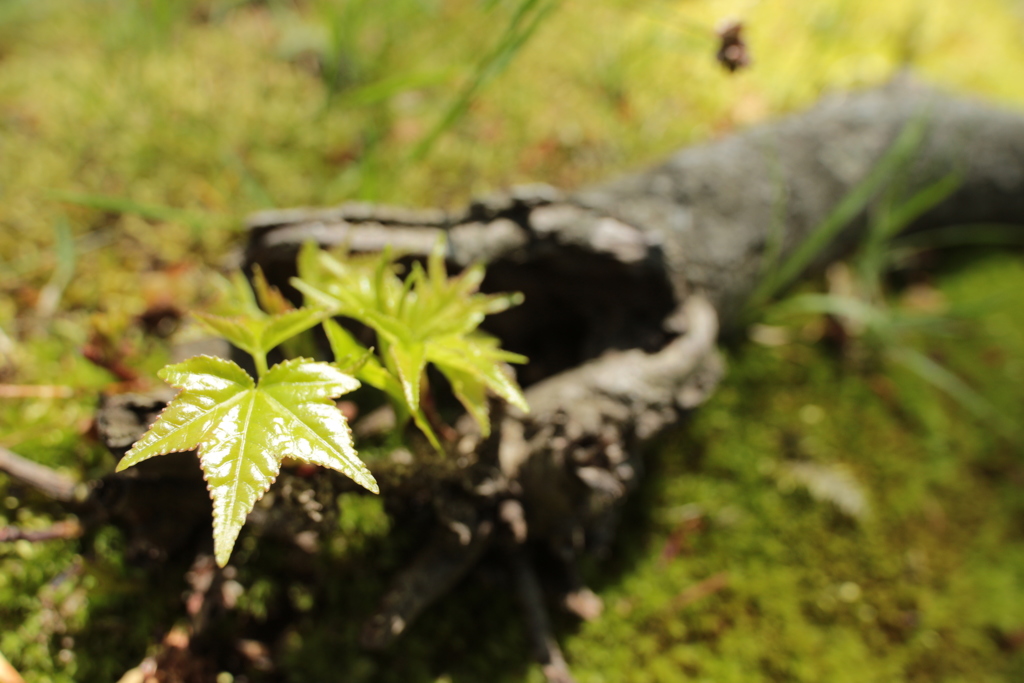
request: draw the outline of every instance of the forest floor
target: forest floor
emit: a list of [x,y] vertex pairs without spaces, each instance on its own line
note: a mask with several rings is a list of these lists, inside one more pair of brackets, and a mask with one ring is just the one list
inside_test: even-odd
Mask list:
[[[262,208],[368,200],[420,206],[457,206],[473,195],[518,182],[539,181],[570,188],[655,161],[673,150],[809,105],[826,92],[877,84],[906,66],[937,84],[1020,108],[1019,65],[1024,63],[1024,6],[1011,0],[978,0],[968,14],[953,0],[896,3],[873,0],[722,2],[429,1],[8,0],[0,4],[0,387],[49,387],[50,395],[0,397],[0,445],[84,481],[111,471],[115,460],[88,435],[98,394],[130,374],[154,383],[170,343],[195,333],[181,313],[208,306],[246,214]],[[907,342],[951,370],[995,407],[986,420],[858,342],[836,343],[815,319],[794,325],[781,345],[730,342],[728,378],[711,401],[651,450],[645,487],[634,498],[613,555],[585,568],[607,607],[601,619],[584,624],[559,616],[557,632],[580,683],[603,681],[1007,681],[1024,679],[1024,442],[1011,428],[1024,406],[1024,263],[1017,251],[976,251],[940,260],[931,276],[915,283],[942,309],[972,312]],[[274,553],[243,540],[238,559],[239,611],[256,632],[270,614],[288,613],[292,624],[273,652],[281,681],[541,681],[501,572],[485,567],[423,617],[389,653],[373,657],[357,649],[354,636],[413,542],[371,499],[341,499],[343,529],[318,571],[331,582],[271,584],[260,575]],[[181,568],[170,566],[162,576],[126,564],[118,532],[107,528],[86,546],[76,541],[0,543],[0,651],[30,683],[116,681],[162,636],[181,602]],[[39,530],[62,518],[60,509],[0,476],[0,524]],[[742,17],[754,63],[732,75],[715,63],[717,21]],[[893,307],[920,305],[904,295]]]

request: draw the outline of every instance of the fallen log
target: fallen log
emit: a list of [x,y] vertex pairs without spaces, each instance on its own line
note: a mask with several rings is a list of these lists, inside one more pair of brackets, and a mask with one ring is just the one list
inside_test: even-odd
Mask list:
[[[726,330],[738,324],[738,313],[760,278],[766,249],[778,232],[780,259],[790,254],[867,175],[908,125],[921,120],[926,131],[901,179],[907,196],[957,171],[958,190],[916,220],[910,230],[981,223],[1021,224],[1024,219],[1024,119],[1020,113],[971,99],[954,97],[904,77],[876,90],[830,96],[812,110],[716,141],[684,149],[653,168],[567,194],[542,184],[520,187],[476,200],[465,211],[413,210],[352,204],[330,209],[296,209],[254,214],[244,261],[278,270],[278,282],[287,280],[298,245],[309,238],[325,245],[348,243],[356,251],[392,244],[410,253],[426,253],[438,232],[449,235],[453,266],[479,261],[490,263],[487,287],[525,290],[528,302],[494,325],[511,349],[529,347],[528,340],[582,325],[571,337],[582,360],[612,348],[635,348],[658,341],[663,319],[691,294],[702,293],[713,304]],[[864,230],[870,206],[853,218],[830,248],[819,256],[818,265],[828,262],[855,243]],[[558,327],[559,314],[569,319]]]
[[[441,234],[448,238],[450,268],[459,269],[479,260],[489,264],[484,291],[523,291],[526,304],[494,317],[486,326],[509,349],[531,358],[519,372],[531,413],[494,410],[496,430],[484,441],[470,419],[456,423],[457,456],[447,461],[408,462],[407,453],[372,465],[384,497],[392,501],[429,498],[435,525],[420,552],[397,577],[361,636],[365,647],[384,648],[474,566],[487,547],[506,553],[535,647],[552,680],[571,680],[543,611],[531,555],[541,552],[557,560],[564,569],[562,601],[583,616],[597,616],[601,605],[579,582],[573,565],[580,552],[606,552],[614,535],[621,505],[643,475],[642,445],[710,396],[724,370],[716,345],[720,330],[736,331],[744,324],[745,307],[771,259],[785,260],[873,170],[908,126],[920,124],[924,132],[899,180],[908,195],[957,172],[958,189],[915,220],[910,231],[962,224],[995,223],[1024,226],[1024,116],[983,103],[952,97],[904,78],[878,90],[831,97],[809,112],[680,152],[652,169],[569,193],[539,184],[486,196],[457,211],[407,209],[363,204],[266,212],[251,217],[243,267],[260,266],[270,281],[297,300],[289,284],[299,247],[308,240],[367,252],[391,245],[414,259],[427,253]],[[354,490],[344,479],[326,474],[314,483],[286,473],[252,514],[247,528],[294,542],[298,554],[316,552],[317,540],[335,532],[334,501],[339,492]],[[868,203],[810,265],[821,266],[854,244],[867,225]],[[162,532],[164,551],[146,544],[150,554],[201,550],[192,536]],[[111,476],[126,491],[141,490],[148,477]],[[104,517],[123,526],[143,514]],[[134,536],[153,536],[153,528],[135,524]],[[208,508],[187,517],[204,521]]]

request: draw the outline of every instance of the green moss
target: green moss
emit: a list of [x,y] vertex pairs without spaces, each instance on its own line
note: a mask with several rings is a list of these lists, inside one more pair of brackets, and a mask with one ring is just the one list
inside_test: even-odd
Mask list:
[[[73,399],[0,399],[0,444],[86,480],[110,470],[114,461],[85,436],[97,393],[114,378],[80,357],[89,338],[106,338],[129,364],[150,377],[167,357],[163,343],[141,335],[135,317],[165,301],[187,310],[205,307],[215,286],[210,273],[239,239],[242,216],[258,208],[367,199],[418,205],[457,205],[473,194],[525,180],[571,187],[653,161],[677,147],[807,105],[827,90],[876,84],[908,62],[941,85],[1020,105],[1021,19],[1019,3],[1005,0],[902,2],[879,0],[750,3],[712,0],[563,3],[423,160],[410,153],[445,112],[514,13],[515,2],[132,0],[4,0],[0,13],[0,383],[67,385]],[[609,606],[602,620],[578,627],[561,620],[559,632],[581,681],[1015,680],[1024,677],[1024,659],[1012,646],[1022,629],[1020,452],[913,377],[850,366],[817,348],[796,345],[776,350],[745,348],[733,352],[731,375],[713,402],[659,449],[614,558],[590,573]],[[387,656],[369,656],[355,648],[355,633],[416,541],[415,520],[408,530],[362,501],[348,501],[341,517],[346,537],[309,587],[278,584],[269,541],[251,547],[239,612],[255,632],[263,619],[306,605],[279,649],[290,680],[460,681],[538,681],[510,594],[493,565],[431,610]],[[181,567],[153,577],[125,565],[119,535],[106,529],[92,543],[0,544],[0,649],[31,682],[112,681],[140,660],[180,607]],[[999,258],[955,268],[942,285],[950,298],[984,313],[953,339],[921,339],[918,344],[966,377],[1008,415],[1019,415],[1024,372],[1024,326],[1012,305],[1024,281],[1018,260]],[[866,492],[873,513],[857,523],[783,479],[784,468],[793,462],[841,463]],[[714,24],[731,13],[745,19],[755,67],[731,78],[714,63]],[[1,521],[42,529],[61,513],[0,476]],[[51,316],[38,312],[39,290],[57,279],[62,223],[73,237],[74,274]],[[661,560],[667,539],[696,514],[703,525],[672,560]],[[724,572],[728,586],[691,602],[687,590]],[[985,301],[1002,290],[1011,298],[990,309]]]
[[[993,437],[986,425],[966,418],[954,403],[908,376],[895,379],[908,385],[907,397],[920,405],[897,404],[883,388],[893,377],[851,369],[822,349],[800,345],[775,349],[744,347],[733,355],[727,382],[690,424],[659,450],[643,506],[650,519],[640,539],[622,545],[630,566],[602,592],[610,608],[603,619],[587,625],[566,644],[580,681],[648,680],[655,681],[1010,681],[1024,659],[1019,651],[1003,649],[1024,624],[1024,530],[1019,523],[1024,454],[1020,445]],[[978,367],[979,347],[1001,358],[997,368],[1011,367],[1023,357],[1024,316],[1013,303],[984,314],[960,338],[927,340],[924,347],[957,363],[975,385],[1007,412],[1020,412],[1024,391],[995,367]],[[845,465],[868,494],[871,513],[861,520],[846,519],[835,506],[779,484],[778,467],[794,460]],[[955,305],[1024,287],[1024,265],[1015,256],[982,260],[943,279],[941,288]],[[680,512],[706,520],[679,555],[663,559],[670,536],[681,528]],[[941,417],[936,449],[907,411],[933,412]],[[728,578],[724,588],[689,602],[693,587],[721,572]]]

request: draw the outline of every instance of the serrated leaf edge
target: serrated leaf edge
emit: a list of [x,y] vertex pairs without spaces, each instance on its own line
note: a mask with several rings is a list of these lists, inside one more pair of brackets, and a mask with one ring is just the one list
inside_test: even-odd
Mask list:
[[[147,427],[145,432],[132,445],[115,467],[115,472],[121,472],[128,468],[155,457],[172,453],[188,452],[198,449],[202,439],[196,445],[185,448],[176,448],[156,453],[126,465],[125,463],[143,440],[147,437],[154,426],[162,419],[165,414],[187,389],[178,385],[173,384],[165,378],[165,371],[170,367],[199,359],[206,359],[220,361],[225,361],[232,364],[252,379],[252,377],[233,361],[216,356],[205,354],[198,354],[178,363],[168,365],[158,371],[157,376],[167,384],[178,390],[175,394]],[[219,404],[219,406],[229,405],[230,402]],[[246,391],[255,389],[255,379],[254,386]],[[183,425],[179,428],[183,428],[187,425]]]

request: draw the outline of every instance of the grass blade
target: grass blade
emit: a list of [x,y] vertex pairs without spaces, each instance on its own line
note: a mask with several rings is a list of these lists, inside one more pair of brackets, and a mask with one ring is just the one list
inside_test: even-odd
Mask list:
[[944,392],[976,417],[991,423],[1003,434],[1009,436],[1015,431],[1005,416],[996,409],[988,400],[959,377],[919,351],[905,347],[898,347],[889,349],[890,358],[928,383]]
[[40,292],[36,308],[38,315],[43,318],[48,318],[55,313],[61,298],[74,273],[77,258],[74,236],[66,219],[62,218],[54,224],[54,236],[55,240],[54,249],[57,263],[52,276]]
[[773,308],[773,312],[781,315],[794,314],[811,314],[828,315],[846,318],[856,321],[867,327],[877,330],[884,329],[889,321],[889,317],[885,311],[858,298],[828,294],[803,294],[790,298]]
[[884,224],[884,230],[880,230],[879,239],[884,240],[894,237],[922,215],[950,197],[962,184],[962,173],[954,171],[916,193],[909,199],[891,210],[888,220]]
[[846,195],[833,210],[777,269],[771,269],[755,289],[747,305],[748,311],[757,310],[795,280],[820,253],[831,244],[839,233],[855,219],[893,176],[907,165],[922,141],[926,130],[926,117],[922,115],[907,124],[894,142],[867,176]]
[[118,214],[133,214],[149,220],[180,223],[190,227],[195,233],[203,230],[207,225],[207,220],[204,216],[167,206],[142,204],[126,198],[113,196],[59,191],[52,191],[47,194],[54,200]]
[[946,226],[908,235],[898,238],[899,248],[916,252],[934,249],[962,246],[1024,246],[1024,226],[1008,224],[987,223],[965,224]]
[[556,6],[555,0],[522,0],[509,22],[495,49],[478,64],[472,76],[438,122],[413,150],[411,157],[412,161],[420,161],[430,152],[437,140],[465,114],[477,93],[488,83],[504,71],[544,20]]

